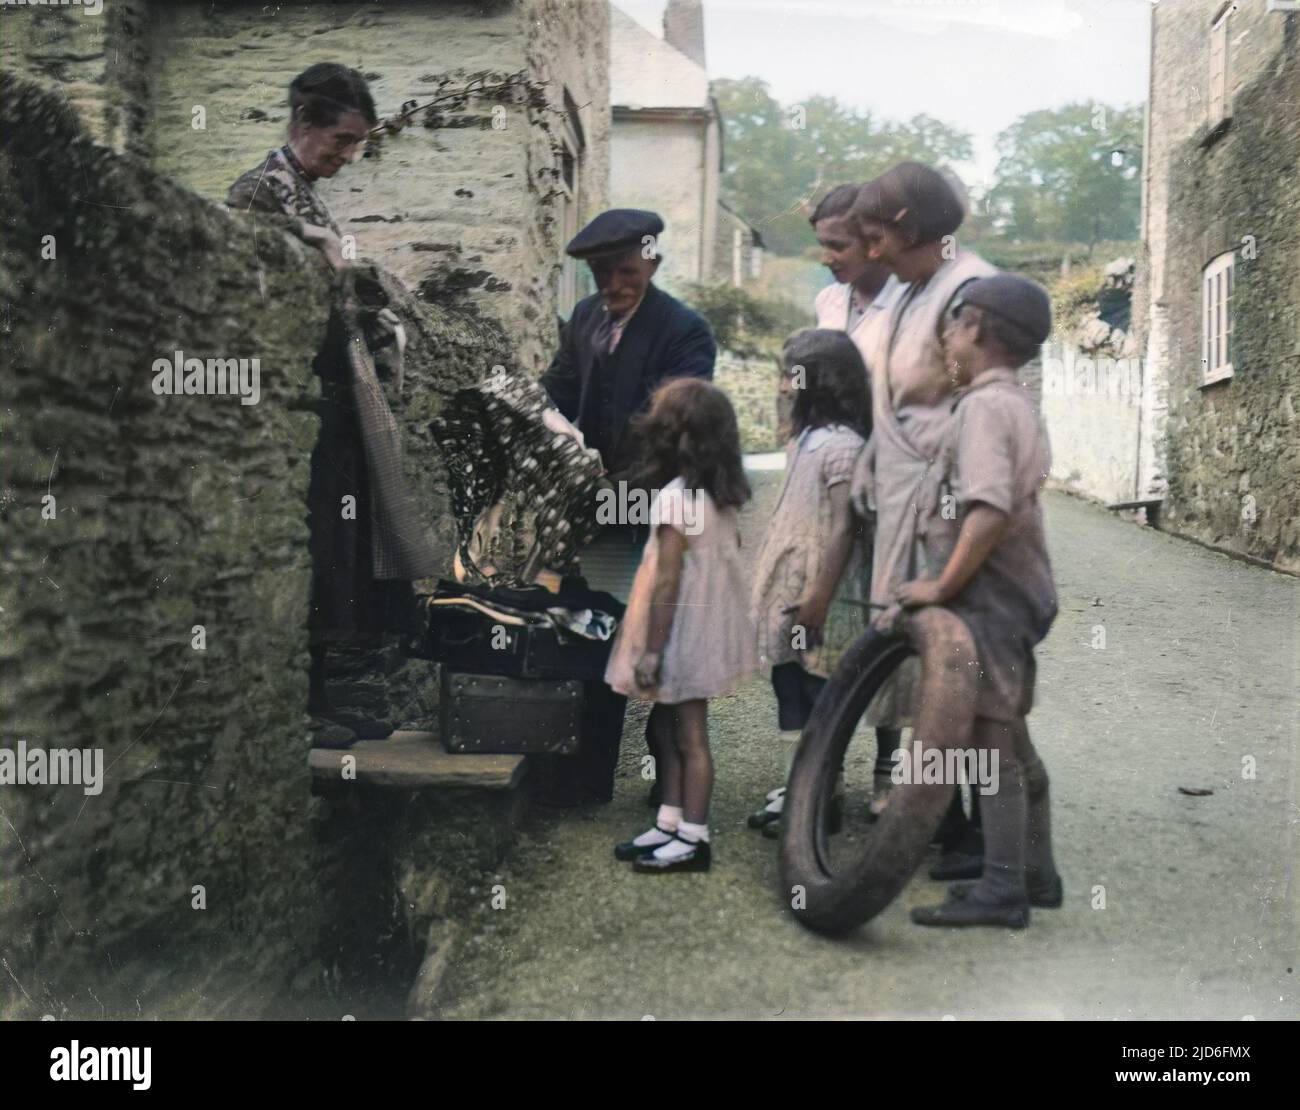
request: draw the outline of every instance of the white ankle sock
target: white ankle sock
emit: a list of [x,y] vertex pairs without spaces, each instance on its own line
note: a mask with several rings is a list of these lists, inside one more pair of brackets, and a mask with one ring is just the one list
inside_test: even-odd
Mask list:
[[782,793],[769,801],[765,807],[765,812],[779,814],[783,812],[784,794],[784,790]]
[[657,812],[656,823],[659,828],[670,831],[676,831],[683,817],[683,808],[680,806],[660,805]]
[[708,843],[710,838],[707,823],[695,824],[682,820],[679,825],[677,831],[679,837],[687,841]]
[[666,844],[673,839],[672,835],[656,827],[650,829],[635,837],[632,842],[636,847],[651,847]]

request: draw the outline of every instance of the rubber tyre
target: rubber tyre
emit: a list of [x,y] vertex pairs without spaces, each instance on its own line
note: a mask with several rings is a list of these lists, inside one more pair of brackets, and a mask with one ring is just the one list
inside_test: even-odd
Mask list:
[[[930,632],[930,644],[935,646],[935,628],[947,641],[923,653],[922,687],[931,690],[927,748],[936,734],[964,746],[974,717],[973,646],[964,623],[945,610],[927,610],[923,629],[909,617],[909,635],[888,635],[869,629],[848,650],[818,698],[799,745],[787,787],[780,844],[780,872],[783,896],[802,925],[820,933],[839,934],[857,927],[884,910],[903,889],[923,859],[952,796],[953,785],[909,783],[896,784],[862,854],[834,873],[828,865],[826,815],[843,756],[855,729],[873,697]],[[915,733],[920,736],[924,719],[917,718]],[[942,709],[934,705],[941,690]]]

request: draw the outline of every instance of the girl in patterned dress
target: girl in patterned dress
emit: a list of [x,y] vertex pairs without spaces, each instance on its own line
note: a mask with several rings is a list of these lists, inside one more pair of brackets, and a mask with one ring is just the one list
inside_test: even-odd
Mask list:
[[641,427],[646,459],[643,483],[655,492],[649,515],[652,529],[604,678],[617,693],[654,702],[648,727],[654,740],[662,798],[654,827],[615,848],[616,858],[632,861],[637,872],[707,871],[711,863],[708,811],[714,775],[707,730],[707,699],[733,694],[756,665],[753,629],[746,614],[746,576],[739,557],[738,509],[751,495],[742,467],[736,416],[724,393],[704,379],[677,378],[657,390]]
[[[797,743],[817,697],[841,655],[863,629],[860,606],[833,602],[838,588],[842,599],[860,594],[861,524],[849,501],[852,478],[870,432],[870,404],[866,371],[858,348],[844,332],[825,328],[798,332],[785,343],[781,394],[793,400],[785,482],[760,554],[751,600],[763,664],[770,666],[782,741],[784,774],[787,778]],[[776,834],[786,791],[778,785],[748,822],[769,836]]]

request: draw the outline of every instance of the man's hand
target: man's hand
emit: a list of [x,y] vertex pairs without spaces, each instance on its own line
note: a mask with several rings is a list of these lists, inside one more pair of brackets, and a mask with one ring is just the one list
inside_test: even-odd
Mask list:
[[662,661],[660,653],[647,651],[642,654],[634,666],[634,680],[639,688],[649,690],[658,686]]

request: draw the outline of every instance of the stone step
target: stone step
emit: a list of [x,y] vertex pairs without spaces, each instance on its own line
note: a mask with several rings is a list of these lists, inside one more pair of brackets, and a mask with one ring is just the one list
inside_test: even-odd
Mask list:
[[355,756],[355,781],[372,785],[402,788],[452,787],[499,791],[513,790],[522,780],[526,766],[526,756],[510,754],[453,754],[446,751],[436,733],[424,731],[398,731],[385,740],[361,741],[344,750],[313,748],[308,757],[314,784],[343,782],[344,757]]

